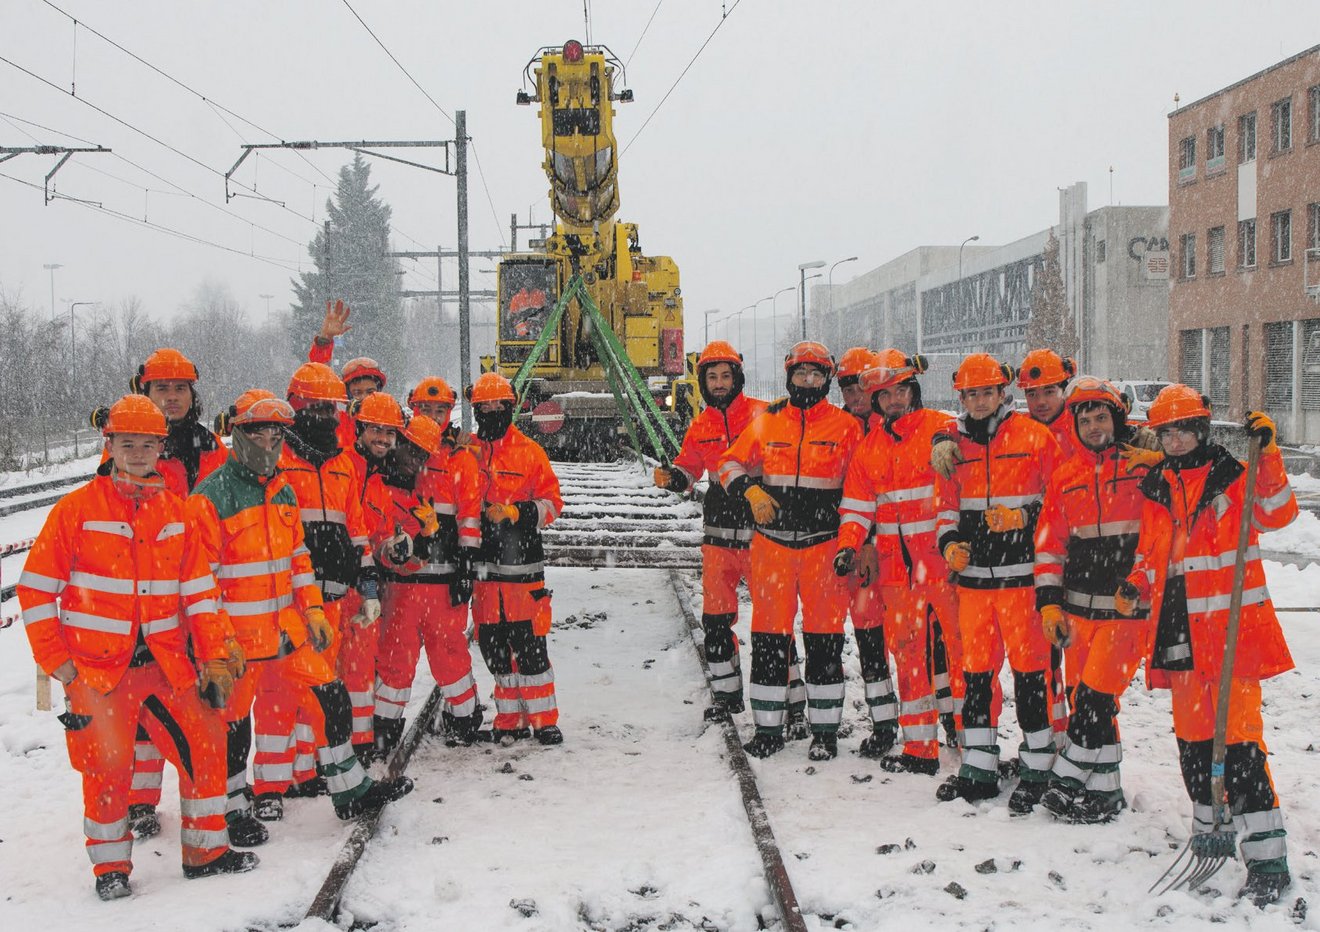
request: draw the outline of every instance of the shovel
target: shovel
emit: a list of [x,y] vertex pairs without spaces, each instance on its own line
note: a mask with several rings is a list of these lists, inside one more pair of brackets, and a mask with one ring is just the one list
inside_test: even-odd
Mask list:
[[1225,789],[1226,736],[1232,676],[1235,660],[1243,594],[1249,528],[1255,505],[1255,482],[1261,446],[1256,437],[1251,437],[1247,460],[1244,501],[1239,525],[1223,662],[1219,684],[1212,754],[1210,796],[1214,823],[1209,831],[1195,832],[1175,861],[1147,891],[1154,891],[1173,873],[1172,879],[1160,890],[1161,894],[1184,888],[1195,890],[1216,874],[1228,860],[1236,857],[1236,833]]

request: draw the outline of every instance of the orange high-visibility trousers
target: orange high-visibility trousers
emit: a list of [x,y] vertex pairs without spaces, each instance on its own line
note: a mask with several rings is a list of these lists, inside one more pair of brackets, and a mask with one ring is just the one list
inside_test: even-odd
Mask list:
[[800,602],[802,617],[802,631],[807,634],[842,634],[851,596],[846,582],[834,573],[833,560],[837,550],[837,541],[833,539],[801,549],[783,546],[758,533],[753,538],[751,549],[752,575],[749,583],[753,605],[752,632],[792,636]]
[[378,685],[377,692],[390,701],[377,701],[382,717],[400,717],[409,699],[420,654],[424,646],[430,671],[444,699],[445,711],[460,719],[475,713],[477,702],[467,631],[468,604],[452,605],[448,584],[399,582],[391,581],[384,586],[377,672],[383,691]]
[[380,619],[369,625],[354,624],[351,619],[360,610],[362,598],[354,589],[341,600],[341,643],[337,660],[337,672],[349,693],[353,709],[353,742],[355,746],[372,745],[374,741],[375,688],[376,670],[381,624]]
[[928,584],[920,586],[885,586],[884,594],[887,643],[894,657],[900,698],[899,717],[905,740],[904,753],[929,759],[938,757],[938,722],[939,710],[934,656],[934,633],[937,626],[943,637],[945,669],[939,673],[941,687],[947,690],[949,711],[955,716],[955,723],[960,723],[964,692],[961,641],[957,627],[956,602],[951,587],[943,584]]
[[140,712],[144,706],[153,713],[140,718],[154,742],[179,771],[182,857],[184,865],[203,865],[220,856],[229,848],[225,817],[225,726],[223,714],[206,706],[191,687],[175,692],[156,663],[128,668],[118,686],[105,695],[76,679],[64,689],[69,707],[61,719],[66,725],[66,738],[71,765],[83,775],[86,848],[95,875],[131,871],[132,838],[127,817],[134,762],[134,743]]
[[494,697],[497,711],[492,728],[499,730],[515,730],[528,724],[537,729],[557,724],[558,715],[553,668],[548,658],[547,639],[552,619],[551,597],[543,582],[519,583],[491,581],[476,581],[472,599],[472,616],[477,626],[478,645],[488,669],[495,680]]

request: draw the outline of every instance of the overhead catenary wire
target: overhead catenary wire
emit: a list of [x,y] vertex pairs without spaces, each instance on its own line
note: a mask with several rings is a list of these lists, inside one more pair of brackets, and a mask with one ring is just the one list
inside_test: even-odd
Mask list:
[[641,45],[664,0],[658,0],[638,39],[628,57],[624,63],[624,70],[628,67]]

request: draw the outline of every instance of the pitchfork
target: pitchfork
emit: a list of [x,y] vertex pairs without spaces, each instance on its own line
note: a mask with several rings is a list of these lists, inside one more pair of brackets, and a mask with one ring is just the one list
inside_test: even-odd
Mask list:
[[1225,789],[1226,736],[1232,676],[1236,653],[1243,592],[1249,531],[1255,503],[1255,481],[1260,453],[1260,442],[1251,435],[1247,459],[1244,500],[1239,525],[1223,662],[1219,684],[1212,754],[1210,795],[1213,823],[1210,830],[1194,833],[1175,861],[1147,891],[1152,893],[1172,873],[1174,877],[1160,890],[1161,894],[1184,888],[1195,890],[1212,878],[1228,860],[1236,857],[1236,833]]

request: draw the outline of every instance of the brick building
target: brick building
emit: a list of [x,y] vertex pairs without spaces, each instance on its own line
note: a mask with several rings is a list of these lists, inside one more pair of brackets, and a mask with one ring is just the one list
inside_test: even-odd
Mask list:
[[1281,436],[1294,443],[1320,443],[1320,46],[1316,46],[1169,114],[1169,237],[1173,257],[1169,301],[1169,358],[1174,375],[1210,395],[1217,417],[1239,419],[1249,410],[1263,408],[1279,421]]

